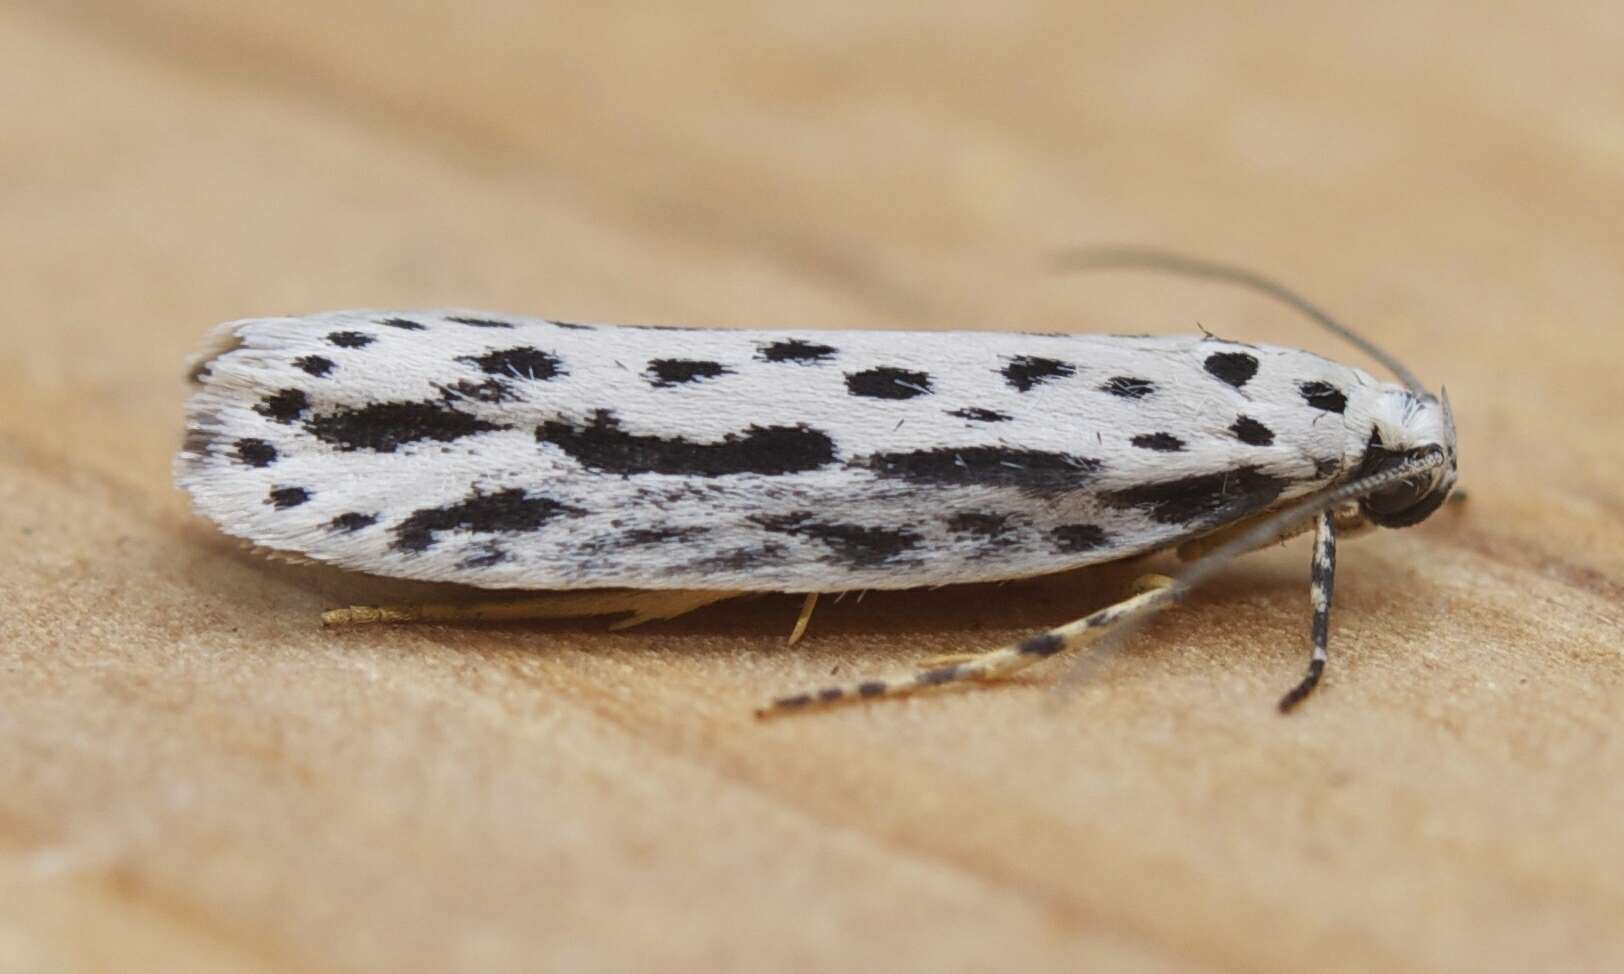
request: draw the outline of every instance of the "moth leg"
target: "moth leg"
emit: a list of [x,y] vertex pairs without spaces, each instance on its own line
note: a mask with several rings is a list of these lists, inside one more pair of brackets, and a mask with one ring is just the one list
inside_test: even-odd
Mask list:
[[336,627],[385,623],[433,623],[488,622],[581,618],[629,613],[629,617],[616,622],[608,628],[621,629],[653,621],[668,620],[721,601],[748,594],[740,591],[658,590],[590,591],[545,593],[515,600],[458,603],[430,602],[382,606],[353,606],[329,610],[322,614],[323,626]]
[[810,592],[806,595],[795,624],[787,640],[786,645],[794,646],[803,637],[807,629],[819,596],[819,592]]
[[1282,697],[1278,705],[1280,713],[1286,713],[1304,700],[1317,686],[1328,660],[1328,642],[1329,618],[1334,588],[1337,525],[1335,515],[1330,511],[1325,511],[1316,520],[1316,534],[1311,569],[1311,599],[1313,610],[1311,658],[1305,675],[1300,682]]
[[1175,582],[1166,576],[1148,575],[1136,582],[1137,594],[1082,618],[1027,638],[1015,644],[986,652],[954,658],[953,662],[916,673],[889,679],[878,679],[828,687],[781,697],[756,711],[759,718],[819,704],[830,704],[838,701],[908,694],[919,690],[969,680],[987,680],[1007,675],[1067,650],[1083,646],[1097,638],[1115,622],[1139,611],[1159,608],[1171,602],[1170,591]]
[[[618,620],[606,627],[612,631],[618,631],[651,622],[670,620],[720,602],[750,594],[742,591],[684,590],[641,592],[630,609],[631,615],[627,618]],[[591,614],[596,615],[609,614],[600,611]]]

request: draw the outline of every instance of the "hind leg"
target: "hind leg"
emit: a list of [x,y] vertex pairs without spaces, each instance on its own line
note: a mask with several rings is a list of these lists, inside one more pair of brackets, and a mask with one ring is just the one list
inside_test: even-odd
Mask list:
[[1172,601],[1174,579],[1152,574],[1139,580],[1140,593],[1082,618],[1028,638],[1012,645],[979,654],[950,657],[946,664],[896,678],[871,680],[822,688],[781,697],[757,710],[757,717],[766,717],[792,710],[845,700],[902,695],[923,689],[971,680],[987,680],[1007,675],[1067,650],[1086,645],[1106,632],[1116,622],[1135,613],[1161,608]]

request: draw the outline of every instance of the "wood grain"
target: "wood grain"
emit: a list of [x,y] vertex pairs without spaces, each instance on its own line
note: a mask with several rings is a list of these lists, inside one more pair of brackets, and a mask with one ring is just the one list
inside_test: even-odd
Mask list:
[[[1617,726],[1624,689],[1624,464],[1618,438],[1624,295],[1624,23],[1615,4],[1297,4],[988,4],[927,13],[905,4],[213,4],[195,0],[20,0],[0,6],[0,266],[5,268],[0,410],[0,969],[321,971],[882,969],[979,970],[1604,970],[1624,967],[1624,743]],[[1349,356],[1282,310],[1221,288],[1130,275],[1057,277],[1047,263],[1058,247],[1101,242],[1152,243],[1266,268],[1339,311],[1451,392],[1461,429],[1467,508],[1344,546],[1329,684],[1293,718],[1271,711],[1305,657],[1307,548],[1300,544],[1250,560],[1147,631],[1093,682],[1057,699],[1058,666],[1002,686],[757,725],[749,708],[771,692],[1007,639],[1111,601],[1141,565],[1004,586],[876,596],[824,606],[801,647],[782,647],[797,600],[773,597],[626,634],[575,625],[322,633],[319,609],[400,589],[244,554],[192,516],[169,482],[186,356],[209,323],[243,315],[356,306],[463,305],[594,320],[744,325],[1213,331]]]

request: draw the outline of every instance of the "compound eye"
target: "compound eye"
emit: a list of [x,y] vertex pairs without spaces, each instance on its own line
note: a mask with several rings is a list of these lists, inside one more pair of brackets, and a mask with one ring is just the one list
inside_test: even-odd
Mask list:
[[1422,478],[1403,481],[1391,488],[1368,495],[1363,501],[1362,506],[1367,514],[1379,523],[1402,514],[1424,501],[1431,487],[1430,478]]
[[[1430,471],[1401,481],[1391,486],[1365,496],[1360,502],[1361,511],[1372,521],[1384,527],[1406,527],[1420,522],[1436,510],[1448,496],[1449,490]],[[1377,474],[1437,451],[1436,447],[1403,452],[1385,453],[1366,465],[1365,475]]]

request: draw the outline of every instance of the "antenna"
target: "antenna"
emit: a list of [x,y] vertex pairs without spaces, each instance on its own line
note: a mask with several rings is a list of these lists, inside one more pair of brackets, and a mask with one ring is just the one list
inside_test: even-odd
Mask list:
[[1150,248],[1118,247],[1085,247],[1062,252],[1056,259],[1056,268],[1065,271],[1084,271],[1117,268],[1141,269],[1207,279],[1240,286],[1278,300],[1305,315],[1325,329],[1367,354],[1388,369],[1413,392],[1425,395],[1426,389],[1417,376],[1393,356],[1294,291],[1264,276],[1242,268]]

